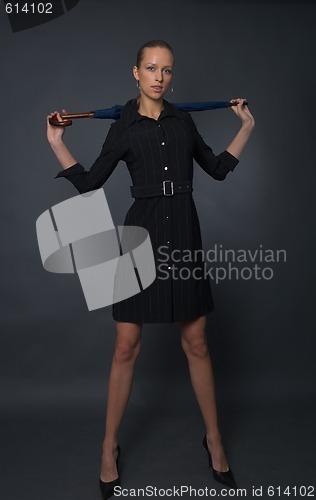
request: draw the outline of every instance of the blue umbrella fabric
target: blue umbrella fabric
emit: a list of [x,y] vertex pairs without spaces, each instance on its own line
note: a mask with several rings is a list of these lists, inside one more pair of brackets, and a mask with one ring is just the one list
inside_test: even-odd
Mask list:
[[[210,110],[220,108],[224,108],[231,107],[232,104],[228,101],[212,101],[208,102],[204,102],[182,103],[172,103],[175,107],[183,111],[192,112],[197,111]],[[120,113],[123,106],[116,104],[110,108],[98,110],[94,111],[93,118],[106,119],[111,119],[118,120],[120,117]]]

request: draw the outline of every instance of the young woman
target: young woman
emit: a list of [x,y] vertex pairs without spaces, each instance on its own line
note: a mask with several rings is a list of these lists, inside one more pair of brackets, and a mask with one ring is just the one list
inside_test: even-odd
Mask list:
[[[118,465],[120,450],[118,442],[118,432],[131,391],[135,364],[140,351],[142,324],[180,322],[181,343],[187,357],[192,384],[205,424],[206,431],[203,441],[215,479],[229,487],[237,487],[224,451],[218,424],[212,366],[206,338],[206,314],[214,309],[209,279],[202,275],[203,260],[200,256],[193,262],[179,262],[179,256],[185,250],[195,251],[202,248],[200,226],[192,193],[193,159],[215,180],[224,180],[229,172],[233,171],[254,127],[255,121],[243,98],[234,99],[235,103],[231,108],[241,121],[240,130],[226,149],[216,156],[199,134],[190,114],[179,110],[163,98],[171,91],[174,63],[174,54],[169,44],[162,40],[153,40],[144,44],[139,50],[133,72],[139,91],[139,98],[131,99],[122,109],[120,119],[112,124],[99,156],[88,171],[73,157],[63,141],[64,128],[50,125],[49,119],[56,115],[61,122],[61,115],[56,111],[47,116],[47,138],[63,170],[55,177],[66,177],[80,193],[100,188],[111,174],[120,160],[126,161],[133,183],[131,190],[135,200],[127,212],[124,225],[143,226],[149,233],[157,266],[156,278],[151,285],[134,296],[113,304],[112,313],[116,323],[117,336],[108,386],[107,409],[100,475],[100,486],[103,498],[109,498],[114,492],[114,487],[120,484]],[[192,273],[181,280],[181,269],[189,267]],[[158,265],[161,248],[164,252],[164,268]],[[176,266],[172,262],[173,250],[178,250]]]

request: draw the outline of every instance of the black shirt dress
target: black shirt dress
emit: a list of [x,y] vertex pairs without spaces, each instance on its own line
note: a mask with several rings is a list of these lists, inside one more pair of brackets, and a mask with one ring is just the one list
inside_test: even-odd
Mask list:
[[[115,320],[136,323],[167,323],[193,320],[212,311],[214,306],[210,283],[202,248],[202,241],[199,220],[192,192],[183,192],[167,196],[156,196],[148,198],[136,198],[126,214],[124,225],[141,226],[147,230],[150,236],[156,265],[156,277],[152,284],[135,295],[112,305],[112,315]],[[137,99],[132,99],[123,106],[120,119],[112,123],[99,156],[88,171],[79,163],[61,171],[55,177],[66,177],[75,187],[80,194],[101,188],[114,170],[120,160],[125,161],[134,186],[142,186],[162,183],[164,180],[183,181],[193,181],[193,158],[204,171],[216,180],[224,180],[229,172],[233,171],[239,160],[225,150],[216,156],[200,135],[190,114],[180,110],[164,99],[164,107],[158,120],[138,114]]]

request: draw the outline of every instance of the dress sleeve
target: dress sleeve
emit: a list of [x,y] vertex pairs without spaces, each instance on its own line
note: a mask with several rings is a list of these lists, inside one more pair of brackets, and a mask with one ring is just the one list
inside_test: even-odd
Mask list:
[[189,119],[191,127],[191,131],[193,136],[193,156],[196,161],[203,170],[212,177],[217,180],[224,180],[229,172],[234,170],[240,160],[238,159],[226,150],[218,155],[215,155],[211,147],[205,143],[198,131],[192,118],[189,114]]
[[79,193],[83,193],[100,188],[110,176],[116,167],[118,163],[124,156],[124,150],[121,142],[119,139],[119,133],[113,122],[98,157],[87,172],[80,163],[77,163],[68,168],[62,170],[53,178],[64,177],[72,183]]

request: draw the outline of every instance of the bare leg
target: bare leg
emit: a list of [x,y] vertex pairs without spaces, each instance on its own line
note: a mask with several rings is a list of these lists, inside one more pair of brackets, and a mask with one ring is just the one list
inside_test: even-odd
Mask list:
[[131,392],[135,365],[141,346],[141,341],[142,323],[130,323],[116,321],[117,333],[115,351],[113,357],[108,387],[107,407],[105,431],[105,435],[102,448],[102,460],[100,474],[101,481],[108,482],[116,479],[118,475],[115,461],[117,457],[116,449],[117,445],[117,436],[120,424],[124,414],[128,401]]
[[206,433],[209,450],[212,456],[213,468],[222,472],[226,472],[229,467],[223,448],[221,441],[221,437],[218,426],[216,403],[213,370],[207,344],[207,340],[205,332],[206,320],[206,316],[202,316],[194,321],[180,323],[181,335],[181,343],[187,357],[192,385],[206,426]]

